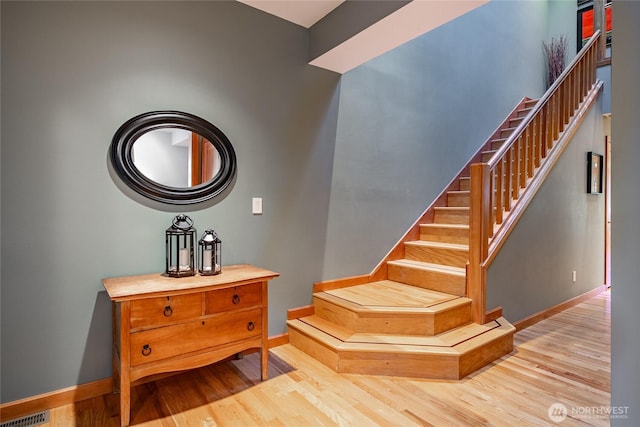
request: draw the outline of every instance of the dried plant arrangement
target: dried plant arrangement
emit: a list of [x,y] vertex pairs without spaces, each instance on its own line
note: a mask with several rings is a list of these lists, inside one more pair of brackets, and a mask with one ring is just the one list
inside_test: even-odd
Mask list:
[[567,36],[563,35],[558,38],[552,38],[550,42],[543,42],[543,48],[547,61],[547,69],[548,73],[547,78],[547,87],[550,87],[553,83],[560,75],[564,69],[566,64],[566,54],[568,46],[568,41]]

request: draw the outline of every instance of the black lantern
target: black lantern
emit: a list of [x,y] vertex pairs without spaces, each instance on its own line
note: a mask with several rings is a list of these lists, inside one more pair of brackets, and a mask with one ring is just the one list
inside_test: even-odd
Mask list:
[[174,218],[171,226],[166,231],[166,275],[173,277],[193,276],[195,273],[194,254],[196,234],[196,230],[193,226],[193,221],[188,216],[181,214]]
[[213,230],[207,229],[198,242],[199,271],[201,275],[215,275],[221,273],[221,241]]

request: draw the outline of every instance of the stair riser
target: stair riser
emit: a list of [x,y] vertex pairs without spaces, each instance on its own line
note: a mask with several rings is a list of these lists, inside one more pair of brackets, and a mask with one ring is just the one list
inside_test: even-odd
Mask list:
[[296,328],[289,326],[288,329],[289,343],[294,347],[310,355],[311,355],[325,365],[337,372],[339,368],[339,360],[337,351],[323,344],[317,340],[297,330]]
[[459,276],[438,271],[432,271],[391,264],[390,262],[388,265],[388,272],[389,280],[395,281],[455,295],[460,296],[465,296],[466,286],[466,278]]
[[509,120],[509,127],[514,128],[515,128],[520,125],[524,118],[524,116],[522,116],[520,117],[514,118]]
[[462,191],[470,191],[470,180],[467,176],[466,178],[461,178],[459,181],[459,189]]
[[351,330],[355,331],[359,323],[358,314],[353,311],[324,300],[319,298],[313,297],[313,303],[315,311],[315,315],[333,323],[340,325]]
[[436,207],[435,211],[434,222],[441,224],[469,224],[469,211],[463,209],[457,210],[437,209]]
[[501,139],[496,140],[492,141],[491,145],[491,149],[494,150],[499,150],[502,146],[504,144],[505,140]]
[[459,367],[460,379],[464,377],[508,354],[513,351],[513,334],[507,334],[499,337],[476,348],[472,351],[465,353],[460,356],[460,363]]
[[420,314],[399,312],[393,313],[377,313],[370,315],[363,313],[358,314],[348,309],[319,298],[314,298],[315,315],[358,333],[392,334],[407,335],[420,335],[431,336],[465,324],[471,321],[470,303],[453,307],[447,310],[436,313],[424,313]]
[[447,205],[450,207],[469,207],[470,197],[468,193],[461,194],[459,193],[448,193],[447,198]]
[[486,163],[487,162],[492,158],[495,153],[491,152],[483,152],[481,158],[483,160],[481,161]]
[[339,367],[338,372],[345,373],[371,375],[381,375],[405,377],[437,379],[456,380],[461,379],[459,368],[459,357],[455,355],[431,355],[409,354],[387,352],[377,353],[341,352],[339,356]]
[[510,136],[513,132],[514,129],[510,128],[506,128],[508,129],[501,130],[500,133],[500,137],[502,138],[506,138]]
[[445,248],[418,246],[420,245],[405,245],[405,258],[412,260],[420,261],[437,264],[448,265],[458,267],[465,267],[469,257],[468,249],[464,250]]
[[469,229],[455,229],[432,227],[421,227],[420,232],[420,240],[448,243],[465,244],[469,244]]
[[468,323],[472,323],[471,305],[470,301],[468,305],[460,306],[453,308],[450,310],[436,313],[434,323],[437,327],[434,331],[434,334],[439,334]]

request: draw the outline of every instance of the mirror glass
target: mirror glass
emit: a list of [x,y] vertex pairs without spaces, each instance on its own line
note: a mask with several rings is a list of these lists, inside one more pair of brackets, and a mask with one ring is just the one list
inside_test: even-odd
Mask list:
[[213,144],[201,135],[184,129],[172,128],[160,128],[148,132],[139,137],[133,144],[132,160],[135,166],[144,176],[162,185],[180,188],[187,188],[206,183],[213,179],[220,170],[220,156]]
[[124,123],[116,132],[110,145],[109,158],[111,165],[117,176],[126,186],[147,198],[164,204],[179,205],[195,204],[212,199],[226,190],[235,177],[237,167],[234,148],[229,140],[221,130],[209,122],[197,116],[187,113],[175,111],[155,111],[136,116]]

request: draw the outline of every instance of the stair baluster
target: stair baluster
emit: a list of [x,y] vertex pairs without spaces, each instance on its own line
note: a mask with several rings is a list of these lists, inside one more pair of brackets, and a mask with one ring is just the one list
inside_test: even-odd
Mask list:
[[[473,321],[481,324],[485,322],[486,306],[486,272],[493,259],[522,214],[550,167],[545,165],[553,155],[556,160],[564,147],[558,139],[568,140],[577,126],[571,124],[581,118],[601,89],[602,84],[596,81],[596,54],[600,32],[597,31],[564,71],[545,93],[498,150],[487,162],[478,163],[471,165],[470,248],[470,263],[467,278],[467,294],[472,300]],[[490,200],[494,193],[496,201]]]

